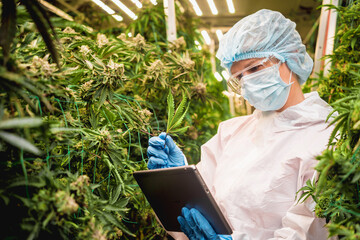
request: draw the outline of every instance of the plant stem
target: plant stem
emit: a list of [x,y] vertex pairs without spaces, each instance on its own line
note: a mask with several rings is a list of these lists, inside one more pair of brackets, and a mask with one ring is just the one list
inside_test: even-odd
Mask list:
[[139,129],[140,131],[146,134],[148,134],[152,136],[156,136],[156,135],[145,131],[141,129]]
[[168,135],[168,132],[166,132],[166,134],[164,142],[164,150],[166,146],[166,139]]

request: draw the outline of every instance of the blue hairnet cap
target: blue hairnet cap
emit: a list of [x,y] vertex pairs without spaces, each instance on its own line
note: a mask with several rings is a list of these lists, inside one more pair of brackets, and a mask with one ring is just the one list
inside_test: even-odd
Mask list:
[[286,62],[288,67],[298,76],[300,85],[308,79],[313,67],[313,61],[306,51],[305,45],[302,43],[300,35],[295,29],[296,24],[290,20],[286,18],[279,12],[265,9],[263,9],[242,19],[238,22],[224,35],[220,41],[216,57],[221,61],[221,65],[229,70],[234,62],[246,59],[255,58],[260,58],[272,56],[277,57],[281,62]]

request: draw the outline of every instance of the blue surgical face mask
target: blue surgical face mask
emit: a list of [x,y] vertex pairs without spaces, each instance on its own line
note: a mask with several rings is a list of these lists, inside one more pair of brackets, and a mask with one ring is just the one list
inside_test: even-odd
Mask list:
[[[282,108],[285,104],[288,98],[291,86],[293,82],[288,84],[283,81],[280,75],[279,69],[281,62],[270,67],[264,69],[255,73],[243,76],[240,82],[241,88],[241,95],[253,106],[257,109],[264,111],[273,111]],[[291,80],[292,73],[291,71],[290,80]]]

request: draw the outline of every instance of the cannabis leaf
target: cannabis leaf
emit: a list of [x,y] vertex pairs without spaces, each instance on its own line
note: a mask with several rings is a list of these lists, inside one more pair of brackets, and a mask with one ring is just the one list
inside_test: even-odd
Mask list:
[[[314,201],[315,201],[316,203],[317,199],[315,195],[316,187],[316,179],[314,179],[311,183],[311,181],[309,178],[306,182],[306,185],[297,191],[295,199],[298,199],[297,203],[297,204],[305,202],[310,196],[311,196]],[[302,193],[300,197],[298,198],[298,196],[301,192]]]
[[176,109],[175,111],[175,105],[173,96],[170,90],[167,99],[168,109],[168,115],[167,128],[166,133],[170,135],[170,133],[175,135],[181,133],[185,133],[189,126],[184,127],[180,127],[182,122],[184,119],[188,110],[189,106],[189,104],[187,104],[187,100],[185,95],[183,93],[183,97],[180,103]]

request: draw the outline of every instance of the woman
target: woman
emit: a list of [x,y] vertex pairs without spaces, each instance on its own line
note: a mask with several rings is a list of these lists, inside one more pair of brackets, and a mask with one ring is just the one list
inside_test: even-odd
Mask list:
[[[313,62],[307,53],[293,22],[278,12],[267,10],[261,10],[240,20],[221,39],[217,56],[232,75],[227,84],[236,92],[241,95],[256,109],[252,115],[234,118],[221,123],[217,134],[201,148],[201,161],[197,166],[221,209],[233,227],[234,233],[230,236],[217,235],[204,217],[195,209],[184,208],[178,219],[184,233],[191,239],[310,239],[318,240],[326,239],[328,234],[324,225],[326,220],[316,218],[313,209],[315,204],[310,198],[303,203],[298,203],[295,199],[296,192],[305,185],[307,180],[314,176],[315,157],[325,149],[332,129],[326,123],[326,119],[332,109],[314,92],[304,95],[300,87],[308,78],[312,70]],[[162,132],[159,137],[154,137],[149,140],[148,157],[149,155],[149,169],[184,165],[186,160],[180,149],[175,145],[169,136],[165,139],[167,145],[164,149],[165,136]]]

